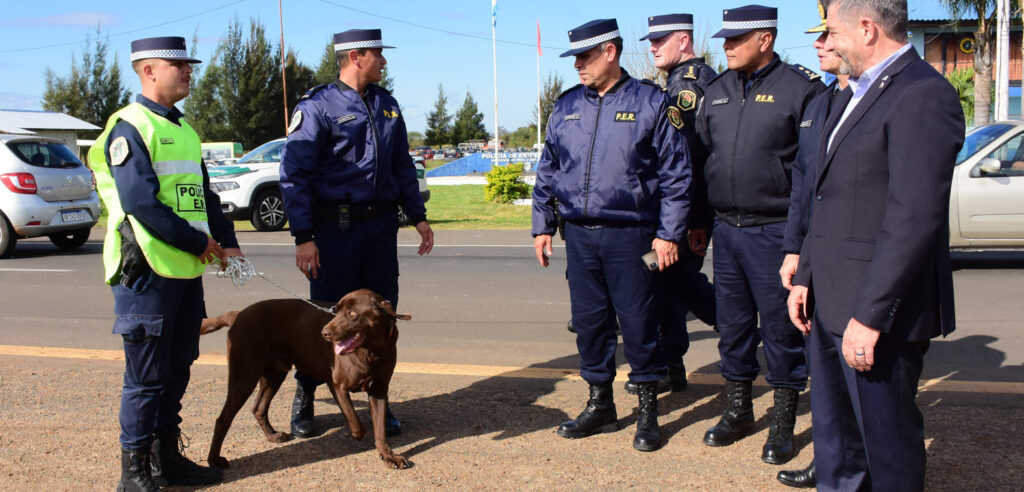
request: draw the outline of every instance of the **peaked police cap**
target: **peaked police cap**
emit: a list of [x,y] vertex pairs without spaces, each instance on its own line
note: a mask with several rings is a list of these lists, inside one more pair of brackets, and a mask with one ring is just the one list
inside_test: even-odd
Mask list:
[[395,48],[392,46],[387,46],[383,45],[381,31],[380,29],[351,29],[334,35],[333,39],[335,52],[356,49],[379,48]]
[[570,44],[570,49],[559,56],[566,57],[576,55],[585,52],[602,43],[620,37],[616,19],[599,19],[588,22],[568,32]]
[[640,38],[640,40],[653,40],[662,38],[676,31],[684,30],[691,31],[694,29],[692,14],[667,14],[665,15],[653,16],[648,18],[649,32],[648,34]]
[[723,28],[711,37],[716,38],[728,38],[738,36],[757,29],[763,29],[776,28],[778,24],[776,8],[757,5],[750,5],[732,9],[723,10]]
[[170,36],[168,37],[158,37],[148,38],[132,41],[131,48],[130,62],[146,59],[156,58],[168,60],[182,60],[191,63],[201,63],[201,61],[193,58],[188,55],[184,37],[178,37]]

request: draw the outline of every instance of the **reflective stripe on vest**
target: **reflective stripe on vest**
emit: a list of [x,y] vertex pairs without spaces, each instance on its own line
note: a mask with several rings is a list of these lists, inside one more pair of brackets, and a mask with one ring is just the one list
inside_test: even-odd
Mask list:
[[[98,191],[108,210],[108,222],[104,245],[105,281],[112,284],[120,271],[120,235],[116,229],[126,216],[121,205],[105,153],[110,132],[119,120],[125,120],[136,128],[147,148],[160,188],[156,198],[171,209],[194,228],[209,235],[210,231],[207,217],[203,181],[200,139],[184,119],[179,120],[181,127],[155,114],[140,104],[133,103],[113,114],[108,121],[105,129],[89,151],[89,164],[96,176]],[[154,273],[169,278],[194,278],[201,275],[205,267],[194,254],[176,248],[158,239],[133,217],[128,215],[139,245]]]

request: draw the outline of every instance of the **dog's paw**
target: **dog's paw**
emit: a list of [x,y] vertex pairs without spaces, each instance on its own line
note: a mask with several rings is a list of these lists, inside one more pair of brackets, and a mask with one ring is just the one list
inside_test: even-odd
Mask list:
[[387,455],[381,455],[381,459],[384,461],[386,466],[390,468],[397,469],[405,469],[410,467],[411,463],[407,459],[402,456],[397,455],[393,454]]
[[291,440],[292,436],[285,432],[275,432],[267,436],[268,441],[275,443],[282,443]]
[[227,460],[221,456],[216,456],[214,457],[208,457],[208,464],[213,467],[224,469],[229,468],[229,464]]
[[350,435],[353,439],[358,440],[362,440],[365,435],[365,430],[361,423],[357,421],[355,424],[350,425]]

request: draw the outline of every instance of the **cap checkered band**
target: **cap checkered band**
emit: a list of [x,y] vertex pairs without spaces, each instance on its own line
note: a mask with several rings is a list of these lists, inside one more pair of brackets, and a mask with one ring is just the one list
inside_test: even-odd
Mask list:
[[687,24],[683,23],[679,23],[675,24],[669,24],[650,26],[648,31],[652,33],[655,32],[673,31],[686,30],[694,31],[694,25],[691,23]]
[[743,21],[723,21],[722,28],[731,30],[748,29],[755,29],[774,28],[778,26],[778,21],[773,19],[774,20]]
[[570,49],[574,50],[590,46],[594,46],[601,43],[621,36],[618,29],[614,30],[614,31],[583,40],[572,42],[570,44]]
[[154,58],[171,59],[182,58],[190,58],[185,50],[148,50],[146,51],[133,52],[130,56],[130,62],[132,62],[143,59]]
[[378,48],[384,47],[381,39],[376,40],[354,41],[355,42],[338,43],[334,45],[336,51],[343,51],[355,49]]

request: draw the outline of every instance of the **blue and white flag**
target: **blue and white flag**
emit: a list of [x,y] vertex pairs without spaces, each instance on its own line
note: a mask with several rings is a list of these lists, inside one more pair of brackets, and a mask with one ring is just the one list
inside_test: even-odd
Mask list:
[[492,0],[492,27],[496,27],[497,5],[497,0]]

